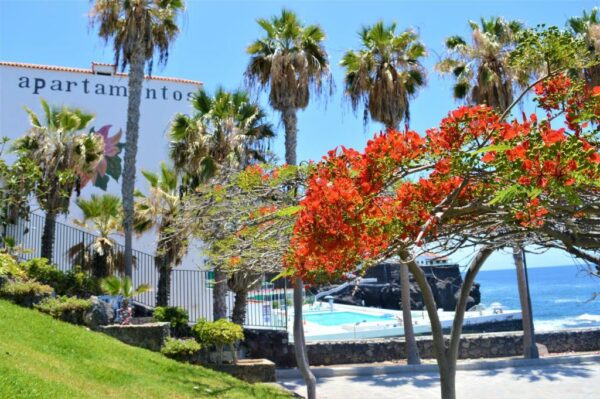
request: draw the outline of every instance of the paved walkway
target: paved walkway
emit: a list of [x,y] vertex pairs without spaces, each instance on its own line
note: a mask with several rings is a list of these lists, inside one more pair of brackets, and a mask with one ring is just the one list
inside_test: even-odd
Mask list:
[[[482,370],[465,370],[457,372],[457,398],[462,399],[583,399],[600,398],[600,363],[567,364]],[[373,399],[436,399],[440,399],[439,377],[434,373],[410,374],[400,374],[365,376],[347,376],[318,379],[317,394],[318,399],[347,399],[352,398]],[[306,392],[301,380],[285,380],[281,384],[305,397]]]

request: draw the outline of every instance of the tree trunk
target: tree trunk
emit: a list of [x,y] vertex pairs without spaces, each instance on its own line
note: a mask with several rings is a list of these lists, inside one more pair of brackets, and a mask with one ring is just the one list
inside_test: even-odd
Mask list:
[[130,63],[128,85],[128,100],[124,162],[122,188],[122,193],[124,216],[123,221],[125,240],[125,251],[124,256],[126,276],[132,278],[133,257],[132,238],[133,232],[134,210],[134,195],[136,172],[136,159],[138,142],[140,114],[141,94],[144,77],[143,71],[145,62],[143,50],[140,45],[134,52],[131,58]]
[[[106,253],[103,255],[99,255],[101,254],[95,252],[93,256],[92,263],[92,272],[93,276],[100,280],[108,276],[109,272],[107,262],[107,257]],[[85,259],[85,255],[81,258]],[[84,247],[84,252],[86,249]]]
[[296,155],[297,139],[297,117],[295,109],[287,109],[282,112],[282,117],[285,129],[285,160],[288,165],[296,165],[297,161]]
[[424,302],[429,316],[436,359],[439,368],[442,399],[456,399],[455,385],[456,363],[458,356],[458,350],[463,321],[470,290],[474,281],[476,275],[486,260],[492,252],[492,248],[484,247],[478,252],[470,266],[462,285],[453,323],[449,348],[447,348],[442,330],[441,322],[437,313],[437,306],[432,292],[426,277],[422,270],[418,267],[414,261],[406,261],[410,258],[410,254],[405,250],[400,253],[402,261],[405,262],[413,275],[422,292]]
[[421,364],[418,349],[415,338],[413,327],[411,311],[410,284],[408,266],[401,261],[400,266],[401,296],[403,318],[404,334],[408,364]]
[[221,270],[218,266],[214,270],[213,300],[213,320],[215,321],[221,319],[227,318],[227,308],[226,304],[227,290],[227,274]]
[[245,321],[248,292],[247,288],[242,290],[235,291],[235,300],[233,309],[232,314],[232,322],[243,326]]
[[168,306],[169,302],[171,281],[171,272],[170,261],[165,255],[155,257],[155,261],[158,267],[159,277],[156,298],[156,306]]
[[524,268],[523,249],[519,246],[515,246],[513,249],[513,258],[515,263],[519,295],[522,312],[523,338],[523,349],[524,358],[539,358],[539,354],[535,342],[532,323],[531,310],[529,303],[527,288],[527,279],[525,275]]
[[56,218],[57,216],[54,211],[48,210],[46,213],[46,215],[42,238],[41,239],[41,257],[48,259],[49,263],[53,263],[53,254],[55,235]]
[[294,347],[296,359],[298,367],[301,372],[307,388],[307,399],[316,399],[316,379],[310,369],[305,342],[302,313],[303,299],[303,282],[301,278],[295,278],[293,294],[294,318],[293,330],[294,336]]

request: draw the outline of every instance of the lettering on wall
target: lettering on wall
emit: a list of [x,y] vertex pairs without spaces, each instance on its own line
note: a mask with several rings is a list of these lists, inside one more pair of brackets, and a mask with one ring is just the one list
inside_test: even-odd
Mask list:
[[[49,79],[37,77],[19,76],[17,84],[19,89],[29,90],[34,96],[46,92],[83,93],[83,94],[116,97],[128,97],[128,89],[127,85],[113,83],[109,84],[92,82],[88,79],[75,80]],[[180,101],[185,100],[191,100],[195,92],[183,92],[179,90],[174,90],[165,85],[159,88],[144,88],[142,92],[142,98],[149,100]]]

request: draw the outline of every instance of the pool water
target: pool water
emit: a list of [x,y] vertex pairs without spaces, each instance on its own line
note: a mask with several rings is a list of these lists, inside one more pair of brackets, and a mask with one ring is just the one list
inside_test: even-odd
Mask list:
[[305,321],[306,321],[324,326],[335,326],[347,324],[353,324],[361,322],[367,322],[384,321],[393,319],[393,316],[384,315],[380,316],[366,314],[347,311],[341,312],[329,312],[309,313],[305,313],[303,317]]

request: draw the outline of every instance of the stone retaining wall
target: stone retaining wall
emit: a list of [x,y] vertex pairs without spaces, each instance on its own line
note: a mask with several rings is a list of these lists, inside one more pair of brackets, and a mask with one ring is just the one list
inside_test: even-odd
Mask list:
[[[313,343],[307,345],[308,355],[311,365],[327,365],[405,360],[405,343],[403,338]],[[518,356],[522,355],[522,332],[503,332],[499,333],[463,334],[459,350],[459,358],[486,358]],[[550,353],[565,352],[583,352],[600,350],[600,328],[590,328],[553,331],[536,334],[536,342],[545,346]],[[287,335],[271,331],[257,340],[258,345],[246,343],[249,357],[266,358],[272,361],[279,367],[296,367],[293,346],[287,340]],[[430,336],[417,337],[417,344],[422,358],[434,358],[433,344]]]
[[158,323],[153,323],[134,325],[116,325],[100,326],[100,331],[117,339],[127,344],[140,347],[154,351],[160,351],[166,339],[170,334],[170,327],[169,323],[163,322]]

